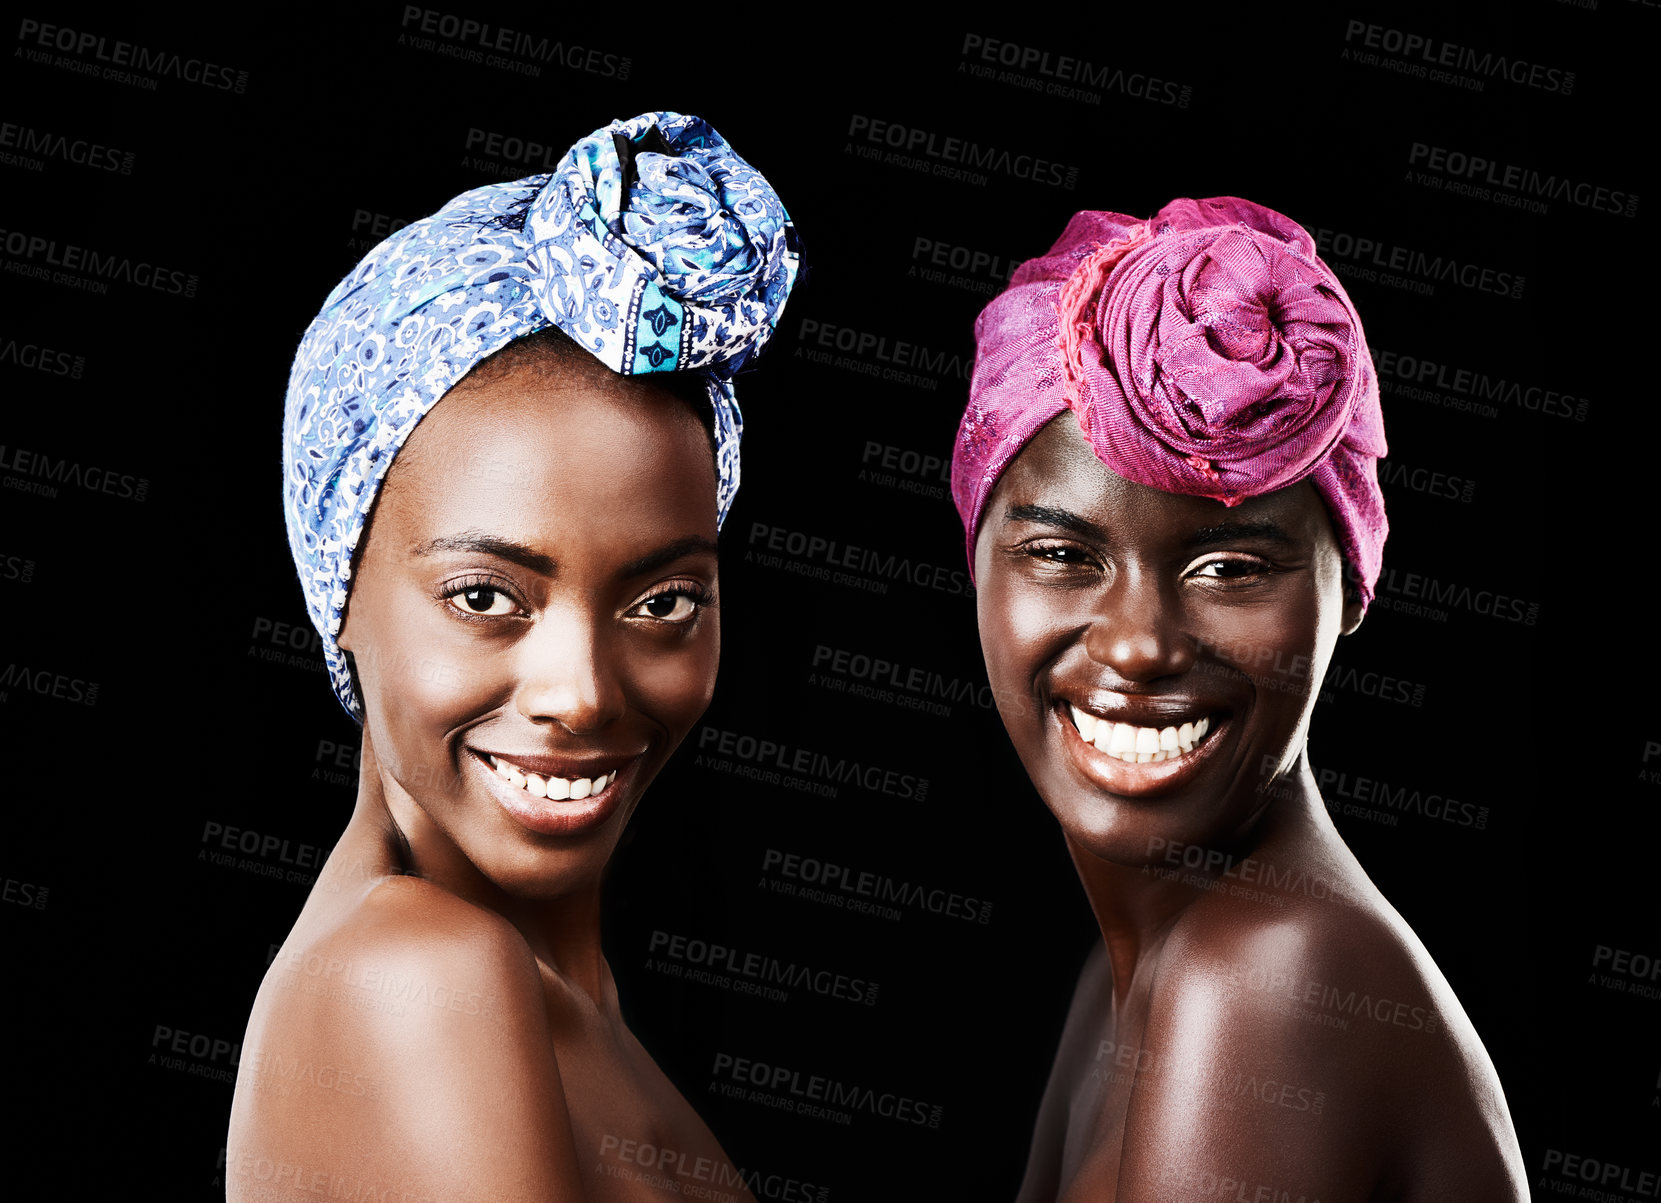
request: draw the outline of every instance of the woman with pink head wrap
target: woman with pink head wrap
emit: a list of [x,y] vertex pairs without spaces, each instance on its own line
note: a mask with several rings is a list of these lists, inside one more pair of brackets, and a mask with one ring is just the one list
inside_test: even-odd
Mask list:
[[1386,452],[1377,382],[1358,315],[1305,230],[1282,215],[1238,198],[1174,201],[1150,219],[1081,211],[1048,254],[1024,264],[976,323],[976,365],[951,479],[975,577],[983,654],[1005,726],[1036,788],[1059,822],[1104,938],[1085,962],[1037,1123],[1021,1200],[1526,1199],[1520,1151],[1493,1065],[1442,973],[1336,834],[1305,750],[1310,719],[1338,636],[1355,631],[1374,592],[1387,528],[1375,463]]

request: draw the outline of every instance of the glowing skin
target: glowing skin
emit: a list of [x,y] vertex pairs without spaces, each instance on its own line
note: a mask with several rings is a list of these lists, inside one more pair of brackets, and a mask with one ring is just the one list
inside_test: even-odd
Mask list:
[[[261,989],[245,1044],[228,1149],[230,1198],[257,1198],[273,1184],[259,1166],[290,1165],[300,1198],[314,1174],[435,1199],[632,1199],[646,1189],[619,1159],[624,1141],[645,1141],[724,1164],[721,1147],[624,1025],[599,938],[600,876],[643,792],[710,701],[718,659],[715,473],[706,433],[689,408],[658,388],[577,364],[554,372],[517,369],[458,386],[421,422],[391,468],[357,563],[341,646],[352,653],[367,716],[359,797],[354,816]],[[276,1089],[294,1064],[333,1065],[365,1089]]]
[[[1175,496],[1124,481],[1103,467],[1068,424],[1055,421],[1005,472],[976,552],[981,639],[995,696],[1031,699],[1018,715],[1004,709],[1005,725],[1034,783],[1063,824],[1099,857],[1139,866],[1152,835],[1207,844],[1243,829],[1266,802],[1258,786],[1291,768],[1302,748],[1316,692],[1340,628],[1359,625],[1359,608],[1344,611],[1340,560],[1320,499],[1307,484],[1226,508],[1206,499]],[[1206,723],[1211,727],[1195,753],[1159,767],[1126,764],[1084,744],[1068,707],[1152,733],[1151,755],[1164,726]]]
[[1037,790],[1060,824],[1104,937],[1084,967],[1034,1134],[1021,1203],[1247,1197],[1337,1200],[1526,1199],[1522,1162],[1498,1081],[1480,1041],[1430,956],[1362,871],[1329,822],[1304,751],[1310,717],[1337,638],[1359,626],[1360,608],[1344,601],[1341,558],[1321,499],[1307,482],[1227,508],[1207,499],[1167,494],[1120,478],[1098,461],[1069,414],[1047,425],[1006,469],[989,502],[975,557],[981,643],[1005,727]]

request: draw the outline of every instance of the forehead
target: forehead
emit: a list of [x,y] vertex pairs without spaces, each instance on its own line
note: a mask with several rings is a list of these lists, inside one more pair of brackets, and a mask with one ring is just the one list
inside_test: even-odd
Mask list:
[[706,431],[689,407],[663,389],[629,380],[518,371],[450,391],[414,430],[389,471],[380,506],[404,525],[492,531],[527,540],[568,535],[574,519],[590,529],[628,536],[631,544],[670,525],[685,533],[714,535],[716,520],[716,473]]
[[991,529],[1009,522],[1012,508],[1038,506],[1073,513],[1121,537],[1136,534],[1181,536],[1196,529],[1247,522],[1273,522],[1293,538],[1335,542],[1326,508],[1312,484],[1305,481],[1228,506],[1210,498],[1170,493],[1122,478],[1100,461],[1069,410],[1049,422],[1008,465],[988,501],[983,529]]

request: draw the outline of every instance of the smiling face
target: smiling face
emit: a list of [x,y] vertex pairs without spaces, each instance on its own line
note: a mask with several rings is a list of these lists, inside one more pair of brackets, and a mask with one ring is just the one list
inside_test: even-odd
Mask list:
[[387,475],[358,564],[340,645],[351,653],[389,808],[420,857],[455,863],[456,852],[499,888],[520,897],[553,897],[596,882],[642,792],[710,702],[718,660],[715,470],[707,434],[690,408],[654,385],[591,371],[515,371],[458,386],[418,425]]
[[976,548],[979,629],[989,675],[1008,732],[1035,786],[1072,841],[1104,859],[1135,866],[1152,862],[1155,838],[1214,847],[1231,841],[1252,825],[1272,798],[1263,788],[1298,765],[1315,698],[1338,634],[1358,626],[1361,608],[1343,602],[1340,554],[1321,498],[1307,481],[1227,508],[1210,499],[1169,494],[1120,478],[1097,459],[1069,413],[1048,424],[1009,465],[988,501]]

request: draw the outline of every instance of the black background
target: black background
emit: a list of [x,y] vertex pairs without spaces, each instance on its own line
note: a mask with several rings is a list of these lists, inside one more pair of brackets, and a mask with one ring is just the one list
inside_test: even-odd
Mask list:
[[[1015,263],[1045,250],[1079,207],[1148,214],[1174,196],[1242,195],[1283,211],[1323,238],[1383,361],[1391,533],[1379,603],[1339,651],[1310,744],[1340,831],[1446,973],[1497,1065],[1539,1195],[1578,1190],[1554,1153],[1653,1173],[1661,1062],[1651,815],[1661,796],[1661,724],[1628,684],[1648,661],[1644,510],[1614,488],[1651,472],[1635,366],[1654,336],[1639,250],[1653,232],[1651,63],[1661,8],[1631,0],[1499,5],[1282,5],[1220,19],[1187,10],[906,23],[829,6],[625,14],[434,8],[563,45],[563,58],[490,65],[477,41],[422,32],[404,5],[230,8],[211,19],[34,11],[11,20],[3,85],[0,550],[0,721],[9,755],[2,851],[13,1155],[24,1182],[182,1199],[218,1196],[235,1053],[260,976],[305,899],[305,865],[338,836],[354,797],[353,728],[329,693],[284,543],[279,498],[279,412],[292,349],[326,292],[384,233],[469,187],[546,170],[544,157],[487,153],[489,137],[562,149],[603,121],[661,107],[702,114],[774,182],[802,232],[811,269],[758,373],[744,378],[744,485],[722,538],[724,658],[715,704],[642,805],[608,880],[606,944],[630,1024],[739,1162],[829,1200],[1012,1197],[1070,989],[1094,928],[1057,832],[987,706],[959,525],[940,472],[882,475],[882,457],[947,459],[964,400],[973,316]],[[873,1006],[792,990],[783,1003],[671,977],[654,963],[653,932],[710,940],[880,984]],[[721,1095],[711,1067],[724,1052],[938,1105],[938,1127],[860,1112],[845,1126]],[[769,849],[991,903],[985,924],[911,905],[891,919],[775,892]],[[879,766],[928,786],[812,793],[711,767],[706,727]],[[826,686],[823,648],[887,660],[966,688],[945,715]],[[773,527],[944,569],[869,589],[815,579],[811,557],[760,558]],[[1420,144],[1622,195],[1518,208],[1525,186],[1461,195]],[[1431,289],[1358,276],[1357,238],[1504,275],[1516,296],[1408,271]],[[1539,68],[1446,83],[1384,43],[1408,35]],[[929,137],[1010,151],[977,181],[935,173]],[[84,269],[54,280],[67,245],[162,270],[160,288]],[[95,41],[133,43],[180,64],[107,80]],[[1093,100],[1045,92],[1062,54],[1090,63]],[[919,132],[921,167],[884,161],[875,121]],[[230,827],[275,838],[273,849],[213,862]],[[900,341],[929,350],[914,382],[881,377]],[[840,352],[817,341],[828,326],[886,339],[882,351]],[[983,60],[979,37],[1034,51],[1026,70]],[[93,36],[88,48],[44,49],[32,21]],[[220,1042],[201,1055],[171,1051],[176,1032]],[[1028,178],[1032,159],[1054,163],[1068,187]],[[1486,380],[1488,402],[1457,389],[1460,369]],[[181,77],[189,62],[216,64],[207,84]],[[1404,388],[1425,360],[1447,373]],[[83,164],[72,143],[114,148]]]

